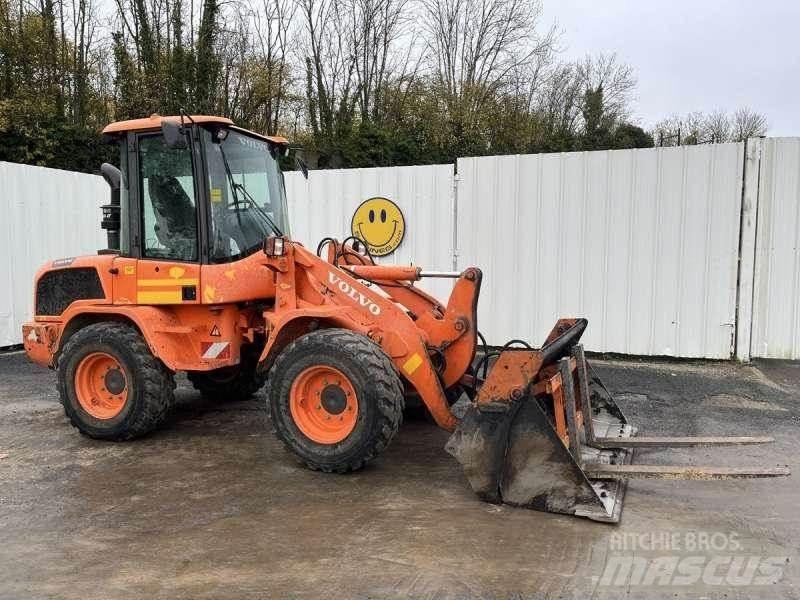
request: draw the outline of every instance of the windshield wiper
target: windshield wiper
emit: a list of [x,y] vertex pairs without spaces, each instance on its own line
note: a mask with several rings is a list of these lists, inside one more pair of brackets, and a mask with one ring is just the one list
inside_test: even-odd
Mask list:
[[266,222],[267,224],[277,236],[283,236],[283,233],[270,216],[256,203],[243,184],[238,183],[234,180],[232,172],[222,144],[220,144],[219,148],[228,181],[234,197],[234,202],[237,207],[237,218],[241,227],[241,219],[238,213],[238,208],[241,203],[236,190],[241,190],[249,203]]
[[283,234],[274,221],[254,200],[243,184],[234,182],[232,184],[242,191],[251,206],[256,210],[258,214],[266,220],[268,224],[278,236],[283,236]]

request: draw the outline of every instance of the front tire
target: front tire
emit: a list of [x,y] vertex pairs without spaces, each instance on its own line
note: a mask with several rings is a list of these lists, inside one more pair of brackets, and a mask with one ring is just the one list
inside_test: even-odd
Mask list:
[[270,371],[267,383],[267,393],[272,421],[279,439],[311,469],[339,473],[358,470],[384,450],[397,432],[402,421],[403,390],[399,376],[393,363],[380,347],[364,336],[344,329],[326,329],[311,332],[292,342],[279,355]]
[[58,360],[57,380],[59,393],[67,418],[83,434],[92,438],[116,441],[128,440],[145,435],[161,424],[173,402],[175,384],[173,374],[153,355],[139,332],[127,323],[104,322],[89,325],[75,333],[65,344]]

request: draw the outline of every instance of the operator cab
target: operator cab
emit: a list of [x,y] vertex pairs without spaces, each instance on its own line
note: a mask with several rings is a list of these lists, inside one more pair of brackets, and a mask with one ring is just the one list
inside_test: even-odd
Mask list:
[[288,149],[288,141],[282,137],[263,136],[237,127],[228,119],[220,117],[192,116],[162,117],[154,114],[151,118],[117,122],[106,127],[102,133],[120,147],[120,167],[118,175],[110,165],[104,165],[102,172],[112,188],[112,203],[104,207],[103,227],[109,231],[109,251],[132,258],[208,264],[229,262],[250,255],[261,248],[265,238],[275,235],[288,235],[288,215],[283,177],[278,160]]

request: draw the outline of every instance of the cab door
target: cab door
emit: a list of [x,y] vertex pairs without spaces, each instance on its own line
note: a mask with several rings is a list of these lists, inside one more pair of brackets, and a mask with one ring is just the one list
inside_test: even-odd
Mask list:
[[198,198],[192,148],[168,148],[160,132],[132,134],[129,154],[127,179],[129,185],[128,212],[127,219],[131,234],[131,257],[119,257],[114,261],[114,303],[156,305],[197,304],[199,300],[200,248]]

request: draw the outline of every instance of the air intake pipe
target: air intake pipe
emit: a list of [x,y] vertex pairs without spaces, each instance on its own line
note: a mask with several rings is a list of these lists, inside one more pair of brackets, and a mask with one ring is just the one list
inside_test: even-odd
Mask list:
[[101,174],[110,187],[110,203],[101,206],[102,212],[101,228],[107,231],[107,239],[108,249],[115,250],[120,250],[120,194],[121,172],[118,168],[108,163],[103,163],[100,168]]

